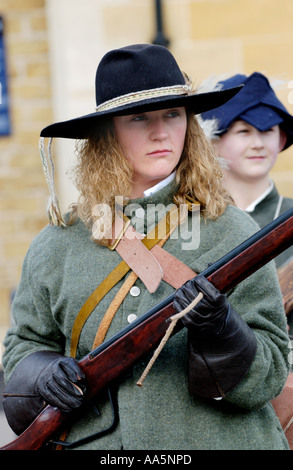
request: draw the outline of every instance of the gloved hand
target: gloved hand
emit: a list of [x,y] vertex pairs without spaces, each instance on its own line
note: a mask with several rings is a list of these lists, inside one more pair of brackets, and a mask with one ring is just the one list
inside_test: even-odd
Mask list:
[[83,400],[83,396],[86,392],[85,379],[84,375],[75,359],[61,355],[52,351],[39,351],[31,354],[24,358],[17,366],[13,372],[10,379],[5,388],[3,395],[3,405],[7,420],[10,426],[16,434],[22,433],[31,423],[47,404],[58,407],[63,411],[67,412],[80,406]]
[[181,320],[188,330],[189,376],[189,390],[191,394],[212,398],[222,397],[237,386],[248,371],[253,360],[257,346],[256,337],[247,324],[230,305],[226,296],[222,294],[204,277],[199,276],[184,284],[175,294],[173,305],[178,313],[186,308],[201,291],[204,297],[193,309],[184,316]]
[[86,390],[84,380],[85,376],[78,365],[77,361],[71,357],[64,357],[60,356],[48,364],[40,373],[36,382],[36,389],[40,395],[44,398],[46,402],[52,406],[57,407],[66,412],[79,407],[82,403],[84,394]]
[[182,321],[185,326],[192,331],[195,336],[202,336],[206,337],[218,334],[225,325],[226,317],[229,311],[229,304],[226,295],[221,294],[204,276],[199,276],[194,279],[188,281],[175,293],[174,308],[179,312],[186,308],[200,292],[204,295],[203,299],[189,312],[182,318]]

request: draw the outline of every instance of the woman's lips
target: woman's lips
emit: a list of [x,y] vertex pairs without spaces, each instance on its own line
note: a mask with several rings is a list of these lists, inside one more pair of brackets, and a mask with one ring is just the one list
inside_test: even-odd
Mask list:
[[163,149],[159,150],[156,150],[152,152],[149,152],[148,155],[153,156],[160,156],[168,154],[171,152],[169,149]]

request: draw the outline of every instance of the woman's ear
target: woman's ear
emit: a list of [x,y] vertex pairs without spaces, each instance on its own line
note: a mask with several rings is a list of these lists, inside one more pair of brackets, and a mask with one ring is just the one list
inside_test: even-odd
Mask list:
[[287,140],[287,136],[284,130],[280,129],[280,137],[279,148],[279,152],[281,152],[283,150]]

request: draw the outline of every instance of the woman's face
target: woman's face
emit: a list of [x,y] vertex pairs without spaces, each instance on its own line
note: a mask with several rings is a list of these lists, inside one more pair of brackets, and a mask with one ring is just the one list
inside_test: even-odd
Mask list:
[[219,140],[215,140],[214,144],[217,155],[222,159],[224,159],[223,163],[224,173],[237,178],[248,181],[267,176],[276,161],[278,154],[285,145],[286,137],[284,132],[280,130],[279,126],[275,126],[265,132],[261,132],[244,121],[239,120],[234,122],[226,133],[221,136]]
[[184,107],[174,108],[123,116],[117,116],[113,118],[115,135],[124,152],[125,156],[131,163],[133,170],[133,193],[132,197],[139,197],[143,195],[143,191],[151,187],[171,174],[180,160],[184,145],[187,126],[187,119],[186,112]]

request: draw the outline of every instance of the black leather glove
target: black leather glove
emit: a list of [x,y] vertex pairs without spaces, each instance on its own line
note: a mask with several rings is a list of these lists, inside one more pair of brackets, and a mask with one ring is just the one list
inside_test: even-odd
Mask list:
[[203,276],[198,276],[192,280],[188,281],[175,293],[174,306],[177,312],[183,311],[199,293],[203,293],[203,299],[189,312],[181,320],[188,329],[189,375],[189,391],[193,394],[211,398],[222,397],[237,386],[249,369],[255,354],[257,345],[254,333],[244,321],[230,305],[226,296],[222,294]]
[[40,395],[44,398],[46,402],[52,406],[57,407],[66,412],[79,407],[82,403],[83,398],[85,391],[84,375],[74,358],[60,356],[45,366],[38,376],[36,383],[36,389]]
[[204,295],[203,299],[189,312],[182,318],[183,324],[192,331],[195,336],[210,336],[218,334],[224,326],[229,309],[229,304],[226,295],[221,294],[205,277],[199,276],[192,280],[188,281],[176,292],[174,304],[176,310],[180,311],[186,308],[200,292]]
[[14,371],[3,393],[3,407],[9,424],[16,434],[23,432],[47,404],[61,409],[62,411],[67,412],[79,407],[83,401],[83,397],[86,392],[85,377],[76,360],[70,357],[66,357],[54,352],[48,351],[39,351],[31,354],[21,361]]

